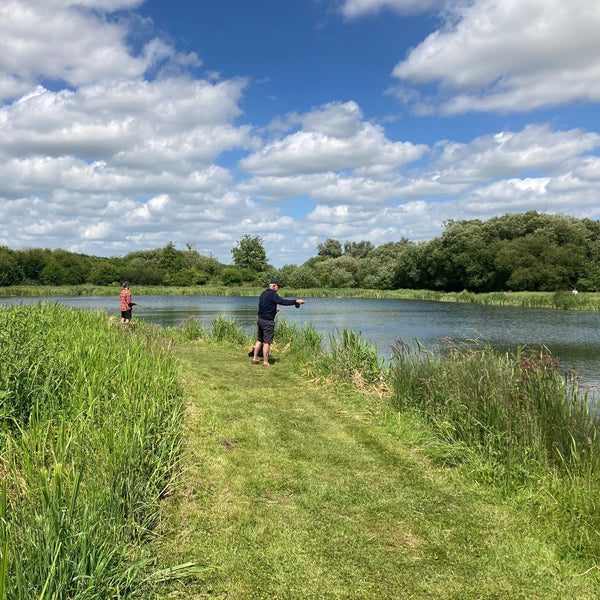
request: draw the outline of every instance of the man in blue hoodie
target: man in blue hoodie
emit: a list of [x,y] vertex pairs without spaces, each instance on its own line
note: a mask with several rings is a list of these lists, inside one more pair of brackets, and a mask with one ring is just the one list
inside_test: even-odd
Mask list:
[[253,364],[260,364],[259,355],[260,349],[262,348],[263,366],[270,366],[269,359],[269,351],[274,337],[275,325],[274,320],[278,310],[277,305],[294,305],[298,307],[307,301],[300,299],[293,300],[282,298],[277,293],[281,285],[278,279],[271,279],[269,283],[269,287],[260,295],[258,306],[258,332],[257,341],[254,347]]

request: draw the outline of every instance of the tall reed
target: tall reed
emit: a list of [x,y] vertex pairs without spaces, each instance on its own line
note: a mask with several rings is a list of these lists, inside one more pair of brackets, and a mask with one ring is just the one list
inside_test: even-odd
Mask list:
[[[399,341],[393,358],[390,375],[394,406],[399,410],[415,409],[428,420],[437,436],[446,443],[447,459],[468,462],[478,480],[486,480],[509,494],[520,488],[530,489],[545,512],[564,524],[561,528],[568,549],[596,557],[600,551],[600,422],[597,405],[590,404],[586,393],[580,393],[577,385],[566,381],[558,372],[556,359],[542,346],[521,347],[515,353],[499,354],[488,348],[451,347],[440,358],[421,348],[414,351]],[[544,498],[552,500],[544,505]]]
[[384,379],[384,360],[378,357],[376,348],[365,341],[360,334],[350,329],[344,328],[340,333],[329,335],[329,348],[317,356],[314,365],[317,374],[327,377],[358,383],[362,382],[371,384]]
[[234,318],[230,318],[224,315],[219,315],[211,321],[211,329],[209,333],[211,339],[215,341],[227,341],[239,344],[246,344],[250,343],[252,339],[239,325]]
[[146,539],[157,521],[159,499],[169,484],[178,461],[183,410],[175,363],[166,342],[151,328],[111,324],[103,313],[71,310],[61,306],[42,303],[37,306],[16,306],[0,310],[0,465],[3,476],[0,575],[0,598],[97,598],[122,597],[133,591],[144,575],[138,547]]
[[437,358],[422,348],[414,354],[404,346],[394,353],[392,375],[395,402],[398,407],[410,406],[418,409],[433,423],[439,433],[449,440],[461,441],[473,446],[503,462],[505,467],[531,461],[550,469],[600,467],[600,446],[595,436],[600,424],[596,411],[589,407],[586,395],[580,396],[576,387],[569,387],[558,371],[558,362],[544,346],[521,347],[514,353],[498,354],[489,348],[451,347],[444,356]]

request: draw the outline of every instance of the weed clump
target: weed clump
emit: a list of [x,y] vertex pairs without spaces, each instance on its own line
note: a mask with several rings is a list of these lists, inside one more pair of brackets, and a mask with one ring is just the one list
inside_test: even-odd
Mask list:
[[371,385],[385,380],[384,361],[378,355],[376,348],[368,344],[362,337],[360,333],[344,328],[339,335],[329,335],[329,348],[317,355],[314,361],[314,368],[317,374],[323,377],[351,383],[355,385],[367,384]]

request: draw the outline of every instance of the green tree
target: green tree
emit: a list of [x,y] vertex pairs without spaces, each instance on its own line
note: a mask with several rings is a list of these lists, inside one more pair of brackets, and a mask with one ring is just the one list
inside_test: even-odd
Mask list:
[[311,263],[313,271],[318,282],[318,285],[322,287],[327,287],[331,285],[331,277],[334,267],[335,263],[335,259],[331,258],[328,258],[324,260],[315,261]]
[[420,289],[428,287],[426,267],[427,263],[427,244],[418,244],[407,242],[397,246],[396,257],[393,263],[393,288],[398,289]]
[[17,252],[19,262],[23,271],[24,278],[28,282],[39,282],[40,275],[52,255],[50,249],[28,248]]
[[[501,217],[488,222],[485,226],[504,227],[502,239],[496,241],[493,247],[495,251],[494,265],[497,281],[509,289],[526,291],[554,291],[580,287],[583,291],[594,287],[596,278],[594,271],[599,262],[593,258],[595,245],[598,244],[600,229],[594,223],[560,215],[548,215],[529,212],[524,214]],[[506,223],[510,223],[513,228],[512,234]]]
[[334,267],[331,274],[330,283],[331,287],[336,288],[351,288],[356,286],[356,283],[352,273],[343,268],[339,267]]
[[227,286],[238,285],[242,284],[244,281],[244,274],[242,270],[238,268],[234,267],[226,267],[221,274],[221,279],[223,284]]
[[295,270],[289,277],[284,280],[286,283],[292,287],[299,288],[312,288],[318,286],[318,281],[313,270],[306,266],[302,265]]
[[87,256],[73,253],[60,249],[53,251],[50,259],[40,274],[40,282],[47,285],[79,285],[85,283],[88,279],[92,266],[93,259]]
[[0,286],[6,286],[15,285],[22,282],[23,276],[22,270],[18,263],[15,251],[1,245],[0,250]]
[[160,252],[159,257],[159,265],[160,267],[166,275],[171,275],[178,271],[184,267],[184,260],[181,252],[176,249],[173,242],[169,242]]
[[369,241],[363,241],[357,242],[344,242],[344,254],[356,258],[362,259],[367,257],[374,249],[373,244]]
[[55,258],[52,257],[48,262],[40,274],[39,282],[45,285],[62,285],[64,280],[63,271],[59,265]]
[[123,260],[123,264],[120,270],[120,274],[119,281],[129,280],[132,284],[145,285],[162,285],[164,282],[164,272],[160,269],[157,259],[152,259],[146,256],[135,253],[133,258],[129,255]]
[[337,258],[342,256],[342,247],[341,243],[337,240],[330,238],[325,241],[317,246],[318,254],[320,256],[328,258]]
[[102,260],[95,265],[92,269],[89,276],[89,282],[95,285],[104,286],[117,282],[119,282],[119,273],[118,268],[108,259],[106,260]]
[[265,250],[263,244],[263,239],[259,236],[252,236],[246,233],[236,244],[234,248],[231,249],[234,265],[240,269],[247,269],[257,275],[267,270],[268,264]]
[[185,268],[176,272],[170,277],[169,282],[171,285],[178,286],[191,286],[203,284],[208,280],[208,275],[192,268]]
[[494,261],[492,234],[484,228],[482,222],[478,220],[466,221],[451,221],[446,222],[446,228],[441,237],[434,239],[428,244],[427,261],[427,275],[433,289],[440,289],[446,291],[459,291],[465,289],[477,292],[491,291],[494,287],[495,272],[493,267]]
[[217,275],[225,266],[211,255],[207,256],[202,255],[195,250],[189,248],[189,243],[188,245],[188,249],[182,253],[184,264],[186,268],[191,268],[209,275]]

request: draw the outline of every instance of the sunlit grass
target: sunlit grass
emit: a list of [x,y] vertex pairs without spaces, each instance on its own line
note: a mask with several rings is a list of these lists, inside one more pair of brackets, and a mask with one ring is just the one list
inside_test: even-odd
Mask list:
[[[160,332],[143,324],[126,326],[102,314],[44,304],[0,309],[0,580],[0,598],[72,598],[163,597],[162,581],[181,578],[168,589],[178,597],[228,597],[367,598],[398,597],[398,589],[416,598],[445,597],[594,597],[595,565],[600,555],[600,470],[597,415],[577,389],[557,375],[554,358],[543,348],[523,349],[514,354],[497,354],[486,348],[452,348],[442,356],[398,344],[396,361],[386,367],[358,333],[345,329],[326,344],[314,328],[278,321],[272,369],[253,366],[246,353],[253,340],[234,320],[219,316],[205,329],[194,319]],[[150,558],[143,546],[154,539],[156,525],[166,538],[160,559]],[[185,464],[180,464],[183,411],[180,383],[188,400]],[[170,520],[161,523],[159,508],[170,491],[176,493]]]
[[0,470],[3,475],[0,574],[0,598],[108,598],[126,596],[145,576],[146,565],[138,548],[151,533],[156,523],[160,501],[173,477],[179,456],[183,405],[174,360],[165,342],[151,328],[124,326],[108,320],[104,314],[42,304],[38,306],[19,306],[0,310]]
[[480,349],[453,347],[443,356],[437,358],[423,348],[414,352],[405,344],[399,343],[390,374],[394,406],[400,410],[415,410],[425,417],[445,446],[446,460],[453,464],[467,464],[474,477],[499,488],[509,495],[526,490],[537,495],[536,503],[565,526],[560,528],[564,551],[575,551],[591,558],[600,555],[600,420],[597,405],[588,402],[588,396],[562,377],[557,368],[557,362],[545,347],[537,346],[520,348],[514,353],[500,354],[489,348]]
[[[307,377],[299,372],[298,336],[289,341],[291,327],[277,344],[277,360],[270,370],[252,365],[240,346],[226,341],[216,354],[210,339],[177,346],[182,380],[189,401],[183,475],[179,489],[166,505],[158,560],[197,564],[198,572],[164,586],[152,587],[152,598],[296,598],[301,600],[407,598],[594,598],[598,576],[588,560],[566,555],[555,517],[539,518],[527,503],[531,494],[503,496],[501,489],[476,481],[465,467],[451,467],[438,460],[432,429],[412,411],[395,412],[385,397],[359,393],[355,386],[339,385],[342,380]],[[348,349],[358,342],[346,340]]]

